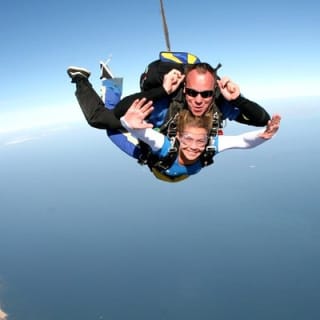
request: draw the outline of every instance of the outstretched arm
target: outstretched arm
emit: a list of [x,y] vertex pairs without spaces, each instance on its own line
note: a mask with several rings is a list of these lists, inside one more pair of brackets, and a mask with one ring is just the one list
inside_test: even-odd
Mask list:
[[229,149],[246,149],[253,148],[265,142],[273,137],[277,132],[279,130],[281,118],[279,114],[275,114],[268,123],[264,131],[260,131],[262,130],[248,132],[240,135],[234,136],[218,136],[218,153]]

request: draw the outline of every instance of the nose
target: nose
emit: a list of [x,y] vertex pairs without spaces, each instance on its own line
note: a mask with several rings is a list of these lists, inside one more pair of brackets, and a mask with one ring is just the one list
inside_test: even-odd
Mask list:
[[200,94],[199,92],[195,98],[195,100],[197,103],[201,103],[203,100],[203,99]]
[[189,148],[193,150],[198,150],[199,148],[197,144],[196,140],[194,140],[190,141],[190,143]]
[[198,92],[198,93],[195,97],[196,100],[202,100],[202,98],[200,92]]

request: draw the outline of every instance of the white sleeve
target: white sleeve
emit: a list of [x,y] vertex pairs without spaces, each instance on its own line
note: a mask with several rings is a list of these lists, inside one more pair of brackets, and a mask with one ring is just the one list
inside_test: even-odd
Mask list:
[[153,151],[157,151],[161,149],[164,144],[165,140],[165,136],[159,132],[156,131],[151,128],[139,129],[132,129],[122,116],[120,119],[122,126],[136,138],[144,142],[150,146],[152,150]]
[[222,135],[218,137],[218,152],[221,152],[230,149],[246,149],[253,148],[269,140],[261,138],[260,137],[259,135],[264,131],[260,130],[256,131],[246,132],[246,133],[235,136],[226,136]]

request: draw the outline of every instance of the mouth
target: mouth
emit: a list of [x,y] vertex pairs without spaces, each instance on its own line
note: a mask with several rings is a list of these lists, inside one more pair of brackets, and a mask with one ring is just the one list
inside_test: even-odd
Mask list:
[[189,155],[193,157],[198,156],[199,152],[199,151],[186,150]]
[[203,113],[204,109],[203,107],[194,107],[193,109],[193,113]]

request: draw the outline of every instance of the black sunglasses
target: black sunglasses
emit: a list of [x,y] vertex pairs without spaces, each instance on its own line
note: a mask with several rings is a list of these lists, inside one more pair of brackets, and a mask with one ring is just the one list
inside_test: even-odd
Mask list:
[[208,98],[213,96],[214,92],[213,90],[209,90],[203,91],[200,92],[190,88],[185,88],[185,90],[186,94],[192,97],[196,97],[199,93],[200,94],[202,98]]

